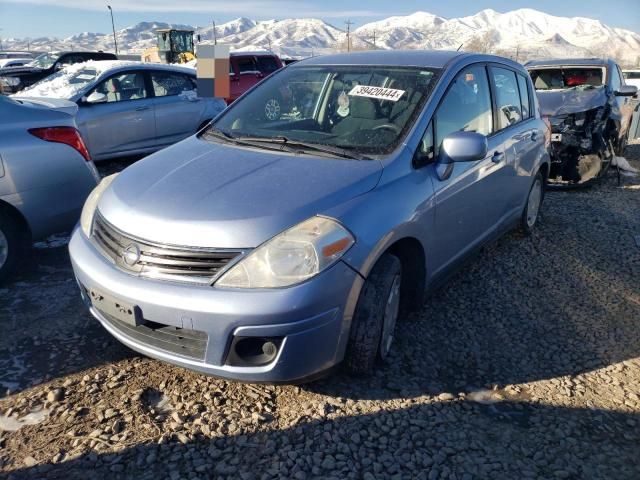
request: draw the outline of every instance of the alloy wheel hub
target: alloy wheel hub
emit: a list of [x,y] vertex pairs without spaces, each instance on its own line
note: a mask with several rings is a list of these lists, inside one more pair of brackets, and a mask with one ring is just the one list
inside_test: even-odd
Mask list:
[[536,223],[540,207],[542,191],[542,186],[540,180],[537,178],[534,184],[529,195],[528,203],[527,208],[527,215],[526,219],[528,227],[532,227]]
[[394,336],[395,327],[399,313],[400,299],[400,289],[401,279],[400,275],[396,275],[391,286],[385,307],[384,319],[382,335],[380,345],[380,355],[383,359],[386,358],[391,348]]

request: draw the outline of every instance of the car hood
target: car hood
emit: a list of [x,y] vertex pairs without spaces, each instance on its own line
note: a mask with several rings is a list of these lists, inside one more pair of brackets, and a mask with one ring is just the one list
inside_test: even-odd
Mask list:
[[63,99],[38,97],[11,97],[16,101],[33,105],[38,107],[47,108],[63,112],[75,117],[78,110],[78,105],[71,101]]
[[39,67],[16,66],[12,67],[8,67],[0,68],[0,76],[20,76],[24,75],[35,74],[43,71],[43,69]]
[[540,90],[536,92],[540,106],[541,115],[551,117],[560,116],[587,111],[605,105],[608,100],[608,95],[604,86],[582,90],[573,88],[574,89],[544,91]]
[[284,230],[310,217],[373,189],[378,182],[382,172],[381,162],[374,160],[349,160],[289,154],[210,143],[194,136],[136,163],[121,173],[102,196],[98,207],[103,217],[121,231],[138,238],[172,245],[219,248],[254,248]]

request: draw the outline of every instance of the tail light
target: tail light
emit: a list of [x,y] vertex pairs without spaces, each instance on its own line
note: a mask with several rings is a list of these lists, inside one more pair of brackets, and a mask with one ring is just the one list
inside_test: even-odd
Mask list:
[[90,155],[78,131],[72,127],[47,127],[45,128],[37,128],[29,129],[29,133],[45,141],[65,144],[70,146],[80,153],[86,161],[91,161]]

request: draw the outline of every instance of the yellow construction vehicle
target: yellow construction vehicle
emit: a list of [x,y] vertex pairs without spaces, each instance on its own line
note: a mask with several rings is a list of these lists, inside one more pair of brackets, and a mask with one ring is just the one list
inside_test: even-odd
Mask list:
[[157,47],[152,47],[144,51],[142,55],[142,61],[156,63],[185,63],[195,59],[193,35],[194,30],[172,29],[160,29],[156,30],[157,38]]

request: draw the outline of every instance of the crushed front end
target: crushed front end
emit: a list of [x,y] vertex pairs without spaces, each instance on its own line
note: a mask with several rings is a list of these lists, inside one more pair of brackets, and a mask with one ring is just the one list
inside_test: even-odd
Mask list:
[[610,131],[608,130],[609,106],[605,104],[588,110],[551,116],[547,117],[551,127],[551,164],[549,178],[550,184],[557,186],[572,186],[584,184],[602,176],[609,166],[613,154],[610,142]]

